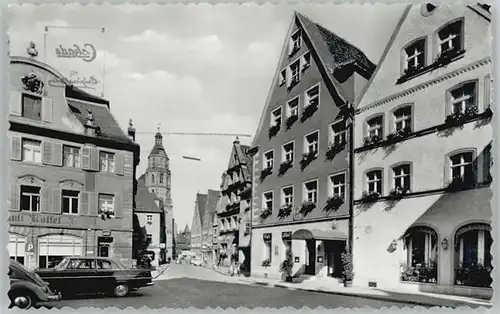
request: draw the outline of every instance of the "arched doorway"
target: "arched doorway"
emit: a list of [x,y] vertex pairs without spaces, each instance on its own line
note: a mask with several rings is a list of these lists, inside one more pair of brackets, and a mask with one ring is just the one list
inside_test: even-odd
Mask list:
[[10,258],[15,260],[22,264],[25,264],[25,255],[26,241],[26,237],[18,234],[10,233],[9,234],[9,242],[8,246],[9,256]]
[[454,241],[455,245],[455,256],[454,260],[455,272],[455,284],[459,285],[481,287],[490,287],[492,280],[490,274],[492,270],[492,266],[491,262],[492,258],[490,250],[492,245],[491,228],[489,224],[483,223],[470,223],[458,229],[455,235]]
[[437,243],[437,233],[431,228],[423,226],[415,226],[407,230],[403,238],[403,255],[404,265],[402,270],[401,279],[402,281],[413,282],[437,283],[437,268],[438,264],[437,255],[438,248]]
[[59,263],[66,256],[83,256],[83,239],[79,237],[71,235],[46,235],[38,238],[38,242],[39,268],[48,268],[53,267]]

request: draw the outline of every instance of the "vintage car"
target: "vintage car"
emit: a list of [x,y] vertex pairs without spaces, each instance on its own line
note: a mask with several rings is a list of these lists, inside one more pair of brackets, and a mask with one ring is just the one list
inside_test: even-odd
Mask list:
[[17,307],[23,309],[28,309],[32,307],[37,307],[38,303],[48,301],[60,300],[61,296],[60,294],[56,294],[49,288],[48,284],[41,279],[37,274],[31,271],[17,261],[10,259],[9,270],[10,288],[8,294],[10,301],[9,308]]
[[134,269],[125,267],[120,261],[111,258],[97,257],[65,257],[58,265],[53,268],[47,269],[39,269],[36,272],[42,279],[50,284],[51,289],[64,295],[87,294],[94,294],[98,293],[113,294],[118,297],[126,296],[130,290],[135,290],[147,286],[153,285],[151,273],[149,269]]

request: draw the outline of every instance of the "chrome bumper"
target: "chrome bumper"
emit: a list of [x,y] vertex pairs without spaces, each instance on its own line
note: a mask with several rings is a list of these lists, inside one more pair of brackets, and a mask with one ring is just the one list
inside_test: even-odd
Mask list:
[[152,286],[156,283],[152,282],[148,282],[147,284],[146,282],[146,286]]
[[50,301],[57,301],[61,299],[61,293],[57,293],[59,294],[52,295],[48,295],[47,298]]

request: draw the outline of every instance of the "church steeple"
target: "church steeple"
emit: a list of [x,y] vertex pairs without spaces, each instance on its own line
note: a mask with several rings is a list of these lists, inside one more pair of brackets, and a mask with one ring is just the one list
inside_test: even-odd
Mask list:
[[160,131],[160,126],[158,126],[157,131],[155,135],[155,143],[150,153],[149,157],[153,157],[158,156],[165,157],[168,161],[169,159],[169,158],[163,146],[163,137]]
[[162,137],[163,139],[161,132],[160,133],[160,128],[158,125],[158,130],[156,134],[155,135],[155,145],[161,145],[159,146],[163,147],[162,142]]

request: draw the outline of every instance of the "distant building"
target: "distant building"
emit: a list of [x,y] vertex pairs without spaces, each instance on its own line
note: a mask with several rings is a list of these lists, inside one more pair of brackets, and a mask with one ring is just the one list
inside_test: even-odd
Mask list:
[[217,207],[217,202],[220,195],[220,191],[208,190],[207,193],[207,201],[206,201],[204,217],[202,224],[202,258],[204,262],[211,266],[213,259],[213,225],[214,219],[216,212]]
[[203,218],[205,217],[205,213],[207,198],[206,194],[197,193],[196,196],[194,212],[192,220],[191,231],[191,237],[190,241],[191,246],[191,250],[198,258],[202,258],[202,236]]
[[9,129],[7,134],[10,141],[10,156],[8,178],[10,189],[8,211],[9,255],[31,269],[53,266],[67,256],[107,256],[116,258],[128,265],[132,264],[133,202],[136,187],[135,172],[139,159],[140,147],[134,141],[134,132],[129,136],[122,131],[110,110],[110,104],[107,100],[93,96],[75,87],[55,69],[32,58],[11,57],[9,69],[10,94]]
[[176,239],[176,257],[180,256],[183,251],[189,251],[191,248],[191,233],[189,228],[187,224],[183,231],[177,234]]

